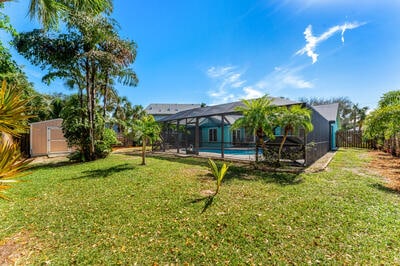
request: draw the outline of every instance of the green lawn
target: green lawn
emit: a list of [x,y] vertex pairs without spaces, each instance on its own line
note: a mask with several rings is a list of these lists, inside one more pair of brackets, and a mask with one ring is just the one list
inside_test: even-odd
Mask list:
[[21,232],[29,237],[29,243],[23,247],[28,255],[19,259],[21,263],[39,264],[49,262],[56,265],[83,264],[150,264],[183,263],[196,264],[317,264],[400,264],[400,195],[384,188],[382,179],[369,173],[366,166],[369,160],[368,152],[357,150],[341,150],[336,155],[328,170],[320,173],[295,175],[263,173],[232,166],[220,191],[210,206],[202,213],[206,202],[201,199],[201,191],[214,188],[215,184],[208,172],[206,161],[191,159],[176,159],[148,158],[148,166],[140,166],[140,157],[115,154],[106,159],[84,164],[60,165],[36,167],[31,175],[21,178],[24,182],[16,184],[4,193],[13,201],[0,201],[0,239],[7,239]]

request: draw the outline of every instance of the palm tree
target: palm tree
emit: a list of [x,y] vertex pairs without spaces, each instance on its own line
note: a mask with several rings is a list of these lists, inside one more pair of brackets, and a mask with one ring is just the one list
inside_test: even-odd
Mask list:
[[[30,160],[23,159],[17,144],[13,143],[12,137],[18,136],[27,130],[27,121],[31,116],[27,115],[27,104],[28,100],[22,100],[22,91],[15,87],[8,86],[4,80],[0,90],[0,190],[8,187],[1,182],[2,179],[11,177],[15,175],[26,167]],[[4,196],[0,195],[0,198],[5,198]]]
[[279,111],[278,118],[278,122],[279,126],[283,129],[284,135],[279,147],[278,156],[278,163],[280,162],[282,149],[289,133],[294,131],[300,128],[304,128],[308,132],[313,130],[313,126],[311,120],[311,110],[304,108],[300,105],[296,105],[289,107],[281,107]]
[[[81,11],[90,13],[94,14],[98,14],[104,12],[110,12],[113,6],[112,4],[112,0],[31,0],[29,6],[28,12],[31,19],[37,18],[42,25],[46,28],[57,27],[58,23],[60,17],[66,16],[72,11]],[[0,3],[16,1],[14,0],[0,0]]]
[[358,123],[359,131],[363,130],[362,129],[362,128],[367,116],[367,112],[369,108],[366,106],[364,107],[363,107],[359,109],[358,120],[357,125]]
[[145,160],[145,156],[146,148],[147,144],[151,144],[155,141],[159,140],[160,138],[161,129],[158,123],[157,123],[152,115],[145,115],[140,119],[138,119],[133,122],[133,130],[135,134],[136,139],[141,141],[142,143],[142,165],[146,164]]
[[264,136],[272,138],[274,137],[273,130],[275,118],[275,111],[277,107],[272,104],[272,99],[266,95],[260,98],[251,100],[242,100],[243,106],[238,106],[235,110],[242,113],[243,117],[240,118],[235,121],[231,128],[236,129],[244,128],[251,131],[256,138],[256,161],[258,161],[258,147],[261,145],[263,149],[265,149]]

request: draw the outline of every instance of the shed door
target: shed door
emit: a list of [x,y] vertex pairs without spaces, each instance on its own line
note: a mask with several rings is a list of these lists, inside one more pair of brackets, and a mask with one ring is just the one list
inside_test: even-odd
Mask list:
[[62,153],[69,152],[69,148],[68,147],[67,142],[60,127],[48,127],[47,130],[47,146],[48,154],[55,153]]

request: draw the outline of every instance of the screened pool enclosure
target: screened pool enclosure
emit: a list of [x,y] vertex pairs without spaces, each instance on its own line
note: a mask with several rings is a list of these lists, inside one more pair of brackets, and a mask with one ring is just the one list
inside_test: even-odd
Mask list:
[[[245,160],[255,160],[256,153],[258,153],[260,160],[272,160],[276,157],[280,142],[282,138],[280,127],[275,127],[275,140],[264,138],[264,145],[265,149],[261,149],[261,145],[256,148],[256,139],[252,132],[248,132],[244,128],[233,130],[230,128],[236,120],[241,117],[241,113],[236,111],[236,106],[242,106],[243,102],[234,102],[218,105],[192,109],[177,113],[159,120],[162,126],[162,142],[155,149],[163,151],[199,155],[216,155],[222,158],[235,158]],[[294,162],[304,165],[308,165],[315,161],[331,149],[331,144],[333,140],[331,137],[332,122],[317,111],[315,107],[310,107],[312,111],[312,122],[314,126],[314,130],[307,134],[301,129],[296,132],[292,132],[286,141],[283,150],[282,159],[288,160]],[[277,106],[288,106],[296,104],[306,104],[281,98],[273,98],[273,104]]]

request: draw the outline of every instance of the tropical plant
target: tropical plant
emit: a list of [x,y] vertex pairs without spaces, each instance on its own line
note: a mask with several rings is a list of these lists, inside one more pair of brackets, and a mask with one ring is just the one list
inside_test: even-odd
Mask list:
[[[3,81],[0,91],[0,190],[8,187],[5,183],[4,179],[12,177],[16,175],[26,168],[31,160],[24,159],[20,153],[18,145],[13,142],[13,137],[16,137],[27,130],[27,119],[31,117],[26,114],[27,110],[26,105],[27,100],[21,100],[22,92],[13,86],[7,86],[6,81]],[[1,199],[6,197],[0,195]]]
[[109,128],[105,128],[103,134],[102,139],[96,142],[95,149],[96,147],[96,155],[101,158],[104,158],[110,154],[112,150],[112,146],[115,145],[119,144],[116,134],[114,130]]
[[395,91],[391,91],[384,94],[378,104],[378,108],[370,113],[367,117],[366,122],[366,128],[364,136],[365,138],[377,140],[382,143],[383,141],[393,137],[395,145],[392,148],[392,153],[395,153],[396,146],[399,142],[398,140],[400,132],[400,90]]
[[265,150],[264,136],[271,138],[274,138],[273,130],[276,125],[275,121],[276,119],[275,115],[277,108],[276,106],[272,104],[272,99],[266,95],[260,98],[251,100],[242,100],[243,106],[238,106],[235,110],[244,115],[235,121],[231,128],[233,130],[243,128],[253,133],[256,138],[256,161],[258,161],[258,147],[260,146]]
[[152,115],[145,115],[140,119],[134,120],[132,129],[134,133],[136,140],[141,141],[142,145],[142,165],[146,164],[145,156],[147,144],[151,144],[156,141],[161,139],[160,138],[161,128]]
[[22,93],[19,89],[14,86],[7,86],[6,81],[2,81],[2,86],[0,92],[0,132],[14,136],[18,136],[20,133],[24,133],[27,128],[27,120],[30,116],[26,115],[27,110],[26,106],[29,100],[22,100]]
[[95,141],[97,115],[101,115],[97,110],[99,97],[103,97],[103,121],[106,116],[106,112],[109,102],[114,78],[125,85],[135,86],[138,82],[135,72],[128,67],[135,60],[136,52],[136,47],[134,43],[126,40],[121,40],[117,33],[117,23],[110,18],[89,13],[76,12],[70,13],[68,19],[66,19],[67,33],[58,33],[50,34],[39,29],[28,33],[21,33],[14,41],[16,47],[19,52],[34,64],[50,71],[44,78],[48,83],[56,78],[66,79],[70,87],[79,89],[79,104],[81,109],[87,113],[80,112],[75,114],[79,116],[80,124],[88,126],[83,129],[88,130],[88,139],[87,146],[88,156],[87,160],[96,160]]
[[351,122],[352,120],[353,130],[354,131],[356,131],[357,126],[360,131],[366,118],[368,107],[359,107],[359,105],[358,104],[354,104],[352,107],[350,117]]
[[213,175],[216,181],[216,191],[214,195],[214,196],[218,194],[219,193],[223,178],[224,178],[229,168],[226,163],[222,163],[224,164],[219,169],[215,162],[211,159],[208,160],[211,172]]
[[[28,12],[31,19],[37,18],[39,21],[46,29],[51,28],[56,28],[60,19],[68,16],[72,12],[81,11],[88,12],[94,14],[98,14],[104,12],[108,12],[112,10],[112,0],[31,0],[29,4],[29,8]],[[0,4],[4,2],[11,2],[16,0],[0,0]]]
[[293,132],[300,128],[304,128],[308,132],[313,130],[313,126],[311,120],[311,110],[308,109],[299,105],[294,105],[290,107],[281,107],[279,108],[277,121],[279,126],[283,129],[284,134],[279,148],[278,155],[278,164],[281,158],[281,153],[285,142],[290,132]]

